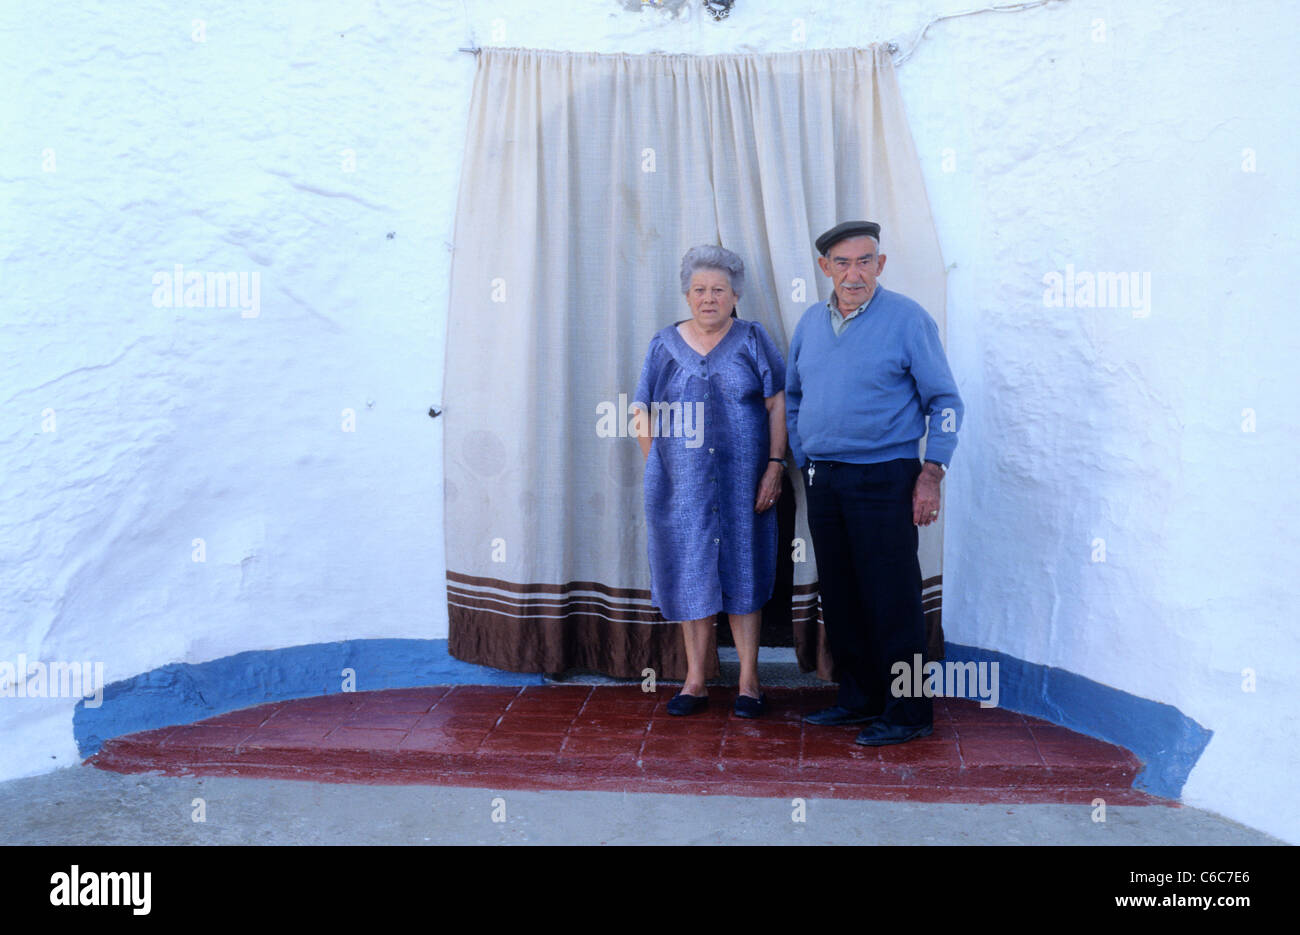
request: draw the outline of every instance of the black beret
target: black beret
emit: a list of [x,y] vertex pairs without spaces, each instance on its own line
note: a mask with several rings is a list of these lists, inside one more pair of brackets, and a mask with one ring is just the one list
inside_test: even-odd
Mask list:
[[830,248],[840,241],[854,237],[863,236],[872,236],[879,244],[880,225],[874,222],[860,221],[848,221],[840,224],[827,231],[815,240],[815,245],[821,255],[826,256]]

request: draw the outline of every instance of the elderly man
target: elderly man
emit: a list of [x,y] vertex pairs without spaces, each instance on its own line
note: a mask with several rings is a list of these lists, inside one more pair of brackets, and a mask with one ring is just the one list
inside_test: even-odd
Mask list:
[[[941,481],[955,448],[963,407],[942,347],[936,322],[917,302],[877,284],[887,258],[879,251],[880,225],[871,222],[853,221],[838,225],[817,239],[820,269],[834,282],[831,299],[808,307],[793,333],[787,366],[786,405],[789,444],[797,465],[803,469],[810,527],[817,561],[824,623],[839,682],[837,705],[806,716],[807,722],[824,725],[863,724],[855,743],[876,746],[903,742],[932,733],[933,707],[931,698],[893,695],[891,668],[900,661],[910,666],[926,650],[917,529],[938,517]],[[928,431],[925,466],[920,463],[920,440],[926,436]]]

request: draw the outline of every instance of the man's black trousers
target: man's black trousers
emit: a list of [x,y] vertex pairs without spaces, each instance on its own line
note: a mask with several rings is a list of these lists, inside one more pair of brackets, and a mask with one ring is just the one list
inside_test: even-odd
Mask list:
[[838,704],[849,709],[882,715],[887,724],[902,726],[932,725],[933,705],[931,698],[897,696],[889,690],[897,677],[890,671],[895,662],[907,663],[905,684],[911,689],[916,655],[924,657],[926,646],[918,547],[918,527],[912,523],[912,495],[921,467],[920,460],[906,458],[871,464],[815,461],[812,481],[804,468],[809,522],[816,558],[824,624],[839,683]]

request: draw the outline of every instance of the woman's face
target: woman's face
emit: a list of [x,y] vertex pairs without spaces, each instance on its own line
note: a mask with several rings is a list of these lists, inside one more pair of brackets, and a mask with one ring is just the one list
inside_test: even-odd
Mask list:
[[731,287],[729,275],[723,270],[704,269],[694,272],[688,288],[686,297],[694,321],[703,331],[713,331],[725,326],[737,302],[737,297]]

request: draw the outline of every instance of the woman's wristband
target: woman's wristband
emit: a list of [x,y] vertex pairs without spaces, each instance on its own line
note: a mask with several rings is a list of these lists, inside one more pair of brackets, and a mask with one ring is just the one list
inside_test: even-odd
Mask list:
[[784,467],[788,467],[785,459],[781,458],[771,457],[769,459],[769,463],[774,462],[781,464]]

